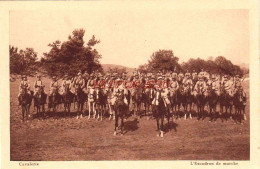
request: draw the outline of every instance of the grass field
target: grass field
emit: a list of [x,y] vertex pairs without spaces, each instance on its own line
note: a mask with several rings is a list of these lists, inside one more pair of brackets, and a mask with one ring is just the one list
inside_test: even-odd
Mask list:
[[[146,120],[146,118],[137,119],[131,116],[125,123],[126,133],[122,136],[113,136],[113,130],[114,122],[107,119],[100,121],[92,119],[89,120],[85,117],[78,120],[75,118],[57,118],[49,117],[45,119],[34,118],[28,122],[21,122],[22,117],[21,110],[18,106],[17,96],[20,79],[10,83],[11,111],[10,109],[11,160],[38,160],[51,161],[62,160],[66,161],[77,160],[250,160],[250,126],[249,122],[250,118],[249,109],[249,81],[245,81],[244,85],[248,98],[246,109],[247,120],[242,124],[236,124],[231,120],[223,122],[219,119],[214,123],[210,123],[207,118],[203,121],[197,121],[196,119],[180,120],[175,120],[172,124],[173,128],[165,133],[164,138],[157,137],[156,124],[155,120]],[[50,81],[49,79],[42,79],[45,83],[48,90]],[[35,80],[30,78],[31,86]],[[35,114],[33,107],[30,113]]]

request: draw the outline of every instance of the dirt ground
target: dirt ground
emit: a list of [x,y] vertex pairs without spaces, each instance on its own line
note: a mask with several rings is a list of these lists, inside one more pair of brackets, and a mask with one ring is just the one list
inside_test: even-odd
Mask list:
[[[74,117],[61,117],[55,118],[50,116],[45,119],[34,118],[25,123],[21,121],[22,116],[21,110],[18,106],[17,96],[20,79],[10,83],[11,110],[10,112],[11,160],[49,161],[98,160],[250,160],[250,147],[249,100],[249,86],[248,81],[244,82],[244,87],[247,93],[248,99],[248,103],[246,107],[247,119],[243,124],[237,124],[232,120],[222,122],[219,118],[215,123],[209,122],[207,117],[204,121],[197,121],[196,118],[186,120],[182,119],[171,122],[170,130],[165,133],[164,138],[157,137],[156,124],[156,120],[147,120],[145,117],[140,119],[132,117],[128,118],[125,123],[126,132],[122,137],[121,135],[113,136],[113,131],[114,121],[106,119],[99,121],[92,119],[88,120],[86,116],[78,120]],[[48,90],[50,79],[43,79]],[[31,86],[35,79],[29,78]],[[33,107],[31,107],[31,113],[34,114]]]

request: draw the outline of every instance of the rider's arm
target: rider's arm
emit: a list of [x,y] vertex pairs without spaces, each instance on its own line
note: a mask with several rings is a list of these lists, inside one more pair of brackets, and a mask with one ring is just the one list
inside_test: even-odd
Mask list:
[[84,88],[85,86],[85,81],[86,80],[82,79],[83,82],[81,88]]

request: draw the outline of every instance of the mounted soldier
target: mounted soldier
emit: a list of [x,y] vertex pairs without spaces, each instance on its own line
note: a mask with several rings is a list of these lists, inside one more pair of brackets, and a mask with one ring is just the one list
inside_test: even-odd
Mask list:
[[212,75],[212,83],[211,84],[212,90],[214,90],[217,96],[220,96],[220,82],[217,76],[216,75]]
[[178,75],[178,82],[181,86],[184,78],[184,75],[181,71]]
[[194,94],[195,97],[199,92],[204,93],[205,92],[207,87],[203,77],[201,76],[199,76],[199,80],[195,85],[193,94]]
[[19,105],[21,105],[20,98],[21,94],[24,92],[29,93],[27,94],[31,95],[30,86],[30,85],[29,81],[28,81],[26,76],[24,74],[22,77],[22,81],[20,83],[19,87],[19,91],[18,95]]
[[193,71],[192,76],[193,85],[194,83],[195,85],[198,80],[198,76],[197,71],[196,73],[194,69]]
[[83,90],[85,87],[85,81],[82,76],[82,74],[83,73],[79,72],[77,77],[74,83],[74,86],[78,86],[79,87]]
[[43,83],[41,79],[41,77],[42,76],[38,75],[35,77],[37,78],[34,84],[34,96],[38,95],[39,94],[40,95],[45,94],[44,89],[45,85],[43,85]]
[[52,83],[51,81],[49,95],[51,96],[55,93],[53,92],[58,92],[58,91],[60,87],[58,83],[57,77],[55,76],[52,77]]
[[186,73],[185,75],[185,79],[184,77],[182,84],[183,83],[184,90],[188,90],[192,91],[193,85],[193,84],[190,73]]
[[233,82],[230,80],[228,75],[225,75],[224,78],[223,84],[222,84],[226,92],[231,96],[233,95]]
[[64,77],[64,80],[62,81],[61,90],[61,95],[64,95],[66,86],[68,86],[69,91],[71,92],[71,89],[72,85],[71,81],[68,76],[67,73]]
[[243,88],[242,82],[244,81],[240,79],[239,75],[236,75],[235,77],[234,84],[234,88],[236,91],[240,89],[241,88]]
[[87,86],[87,90],[91,89],[92,87],[93,89],[96,82],[95,81],[95,77],[93,73],[90,74],[90,79],[88,81]]

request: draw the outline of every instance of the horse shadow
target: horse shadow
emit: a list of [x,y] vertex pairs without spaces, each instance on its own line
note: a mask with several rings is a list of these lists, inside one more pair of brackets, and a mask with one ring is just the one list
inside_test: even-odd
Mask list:
[[127,134],[125,133],[136,131],[139,127],[138,126],[139,120],[138,122],[137,118],[133,119],[134,120],[124,122],[124,134]]
[[171,131],[173,129],[176,133],[177,131],[177,127],[180,126],[176,123],[172,121],[170,121],[168,125],[168,121],[165,125],[165,133],[167,133]]

